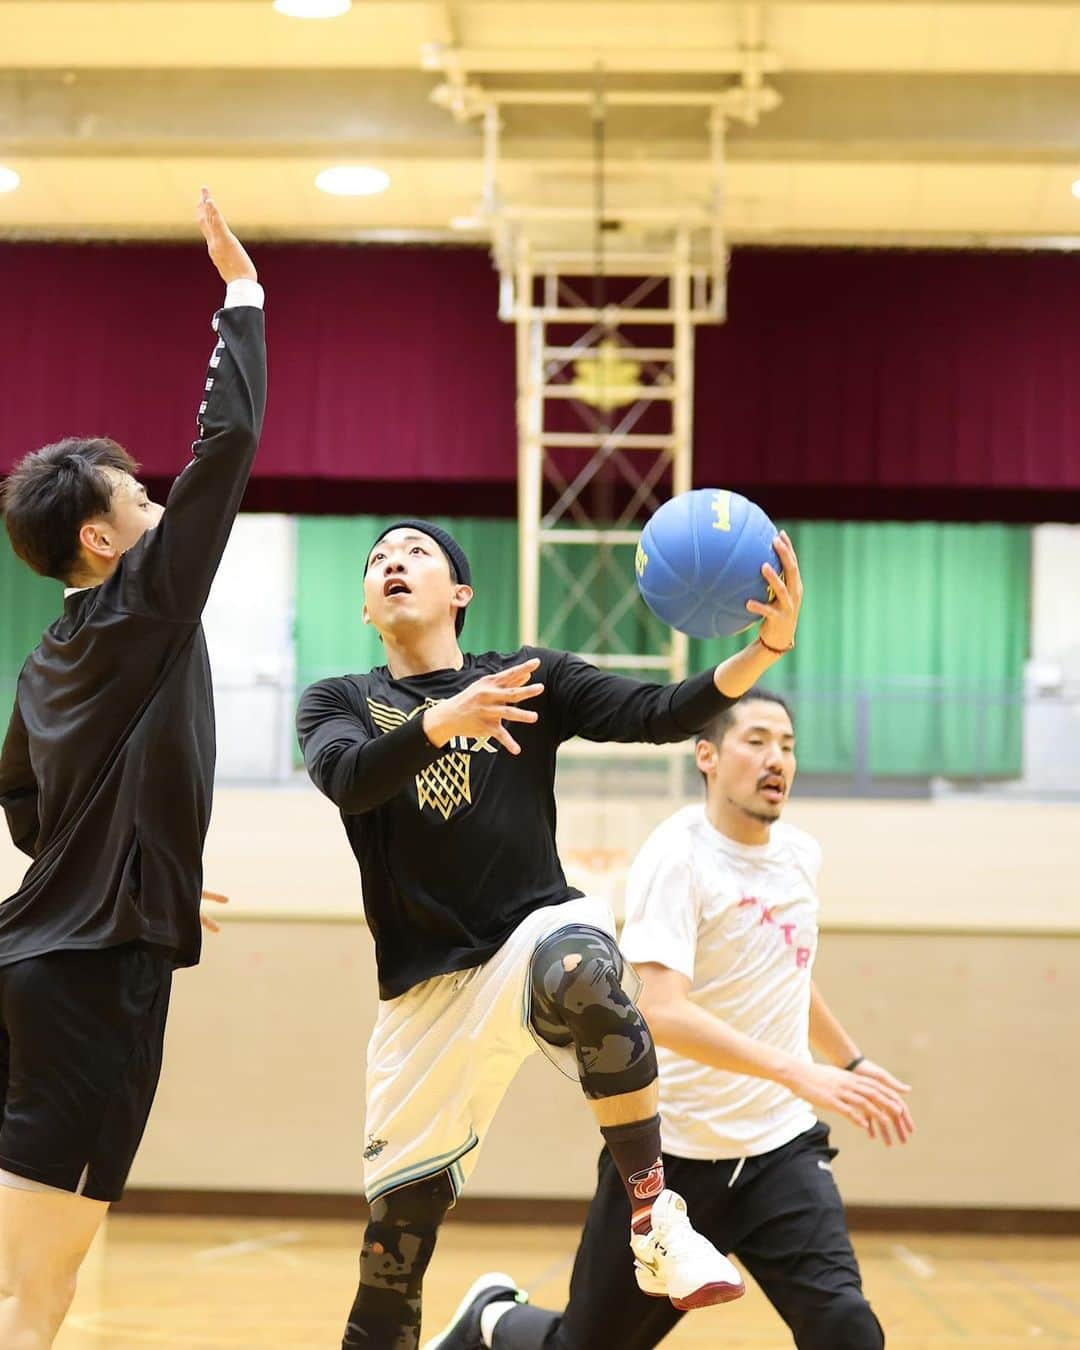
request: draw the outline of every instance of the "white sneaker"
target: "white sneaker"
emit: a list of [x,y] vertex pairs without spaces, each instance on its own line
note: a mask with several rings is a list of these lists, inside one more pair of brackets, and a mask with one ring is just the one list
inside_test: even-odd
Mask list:
[[677,1309],[687,1311],[737,1299],[745,1293],[745,1285],[735,1266],[690,1224],[684,1200],[673,1191],[664,1190],[653,1203],[651,1214],[652,1230],[645,1234],[631,1234],[630,1244],[635,1258],[635,1274],[641,1291],[655,1297],[667,1296]]

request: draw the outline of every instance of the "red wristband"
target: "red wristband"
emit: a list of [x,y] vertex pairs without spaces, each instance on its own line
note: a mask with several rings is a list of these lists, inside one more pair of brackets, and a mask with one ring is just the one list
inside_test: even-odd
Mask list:
[[759,632],[756,640],[768,652],[779,655],[784,654],[792,650],[795,645],[794,639],[788,647],[782,648],[776,648],[771,646],[761,637]]

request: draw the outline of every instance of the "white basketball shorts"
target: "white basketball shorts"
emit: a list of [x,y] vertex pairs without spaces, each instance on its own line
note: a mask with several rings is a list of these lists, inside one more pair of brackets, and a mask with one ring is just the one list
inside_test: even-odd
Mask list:
[[[478,1151],[498,1107],[519,1067],[539,1046],[529,1026],[529,966],[537,944],[567,925],[585,925],[615,936],[615,921],[608,902],[587,896],[536,911],[526,917],[495,955],[481,966],[428,979],[392,1001],[381,1002],[367,1055],[365,1190],[368,1203],[394,1189],[446,1169],[457,1198],[477,1159]],[[577,1078],[573,1047],[562,1051],[539,1045],[565,1071]]]

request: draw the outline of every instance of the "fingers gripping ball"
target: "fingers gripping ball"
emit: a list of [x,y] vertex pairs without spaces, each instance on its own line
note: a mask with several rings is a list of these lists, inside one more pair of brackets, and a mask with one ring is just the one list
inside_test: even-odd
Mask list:
[[757,621],[745,608],[747,600],[771,601],[771,591],[760,570],[767,561],[779,574],[783,567],[771,544],[778,532],[770,519],[756,504],[737,493],[716,489],[699,489],[676,496],[658,509],[643,529],[634,561],[639,588],[647,605],[664,623],[693,637],[710,638],[735,634]]

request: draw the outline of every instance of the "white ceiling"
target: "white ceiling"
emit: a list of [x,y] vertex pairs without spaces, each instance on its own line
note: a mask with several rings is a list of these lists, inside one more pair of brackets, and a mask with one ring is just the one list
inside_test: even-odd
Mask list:
[[[432,68],[429,44],[441,44],[443,64],[480,89],[547,88],[593,90],[601,62],[609,89],[721,91],[742,77],[774,87],[783,100],[754,126],[732,123],[728,141],[726,224],[735,242],[1080,243],[1080,203],[1069,190],[1080,170],[1080,3],[835,2],[741,4],[590,0],[357,0],[346,17],[319,22],[285,18],[263,0],[0,0],[0,163],[19,171],[23,186],[0,198],[0,236],[165,236],[189,230],[193,193],[208,180],[238,226],[252,234],[292,237],[452,237],[451,221],[473,215],[482,182],[482,141],[476,123],[457,124],[430,96],[445,75]],[[607,152],[608,208],[646,201],[701,203],[706,195],[704,109],[613,110]],[[588,107],[505,111],[505,190],[516,201],[588,205],[593,196]],[[374,164],[391,174],[390,191],[373,198],[331,199],[312,185],[318,170],[342,161]]]

